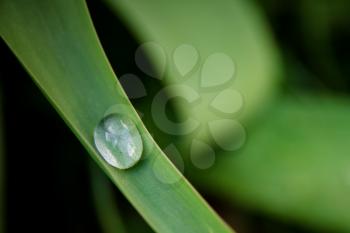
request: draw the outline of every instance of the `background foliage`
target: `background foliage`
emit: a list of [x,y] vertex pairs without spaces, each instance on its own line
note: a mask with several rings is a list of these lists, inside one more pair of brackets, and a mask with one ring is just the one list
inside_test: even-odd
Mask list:
[[[280,69],[284,70],[278,89],[278,95],[269,106],[263,109],[264,113],[247,126],[249,139],[243,150],[234,156],[222,154],[211,173],[189,172],[188,177],[223,218],[239,232],[350,232],[349,218],[350,194],[349,175],[350,162],[348,141],[350,136],[349,109],[349,50],[350,29],[349,2],[345,0],[327,1],[295,1],[287,3],[271,0],[253,2],[254,6],[260,11],[271,29],[270,35],[276,42],[281,59]],[[96,183],[103,185],[101,195],[112,195],[111,211],[100,212],[99,207],[106,204],[99,202],[94,190],[96,182],[91,178],[91,164],[85,150],[52,108],[3,41],[0,48],[1,60],[1,82],[3,98],[3,110],[5,157],[5,204],[6,232],[19,232],[23,227],[43,233],[49,229],[53,232],[123,232],[153,232],[146,223],[116,188],[104,176],[92,175],[102,180]],[[89,10],[101,42],[117,76],[130,72],[142,76],[142,72],[134,65],[134,53],[140,42],[123,18],[117,16],[110,6],[98,1],[88,1]],[[161,145],[166,145],[168,139],[152,125],[151,120],[144,123],[151,129],[156,140]],[[151,96],[163,85],[158,81],[144,83]],[[108,216],[119,216],[124,228],[117,231],[112,221],[108,221]],[[133,101],[134,106],[147,106],[147,99]]]

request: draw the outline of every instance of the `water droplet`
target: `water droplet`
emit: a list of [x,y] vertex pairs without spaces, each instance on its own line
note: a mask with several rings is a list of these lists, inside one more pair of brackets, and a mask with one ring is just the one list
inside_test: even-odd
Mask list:
[[95,145],[100,154],[105,160],[106,162],[115,167],[121,169],[126,169],[131,167],[137,163],[140,159],[142,154],[143,148],[141,137],[137,128],[133,121],[123,115],[114,113],[107,116],[102,119],[99,123],[95,129],[94,133],[94,137]]

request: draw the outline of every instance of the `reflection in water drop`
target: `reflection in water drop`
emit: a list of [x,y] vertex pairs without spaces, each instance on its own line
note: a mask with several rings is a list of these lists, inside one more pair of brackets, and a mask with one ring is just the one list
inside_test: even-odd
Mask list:
[[141,137],[137,128],[135,124],[128,118],[120,114],[110,114],[102,119],[99,123],[95,129],[94,133],[94,137],[95,145],[100,154],[104,159],[108,163],[113,166],[120,169],[126,169],[131,167],[137,163],[140,159],[142,154],[143,148]]

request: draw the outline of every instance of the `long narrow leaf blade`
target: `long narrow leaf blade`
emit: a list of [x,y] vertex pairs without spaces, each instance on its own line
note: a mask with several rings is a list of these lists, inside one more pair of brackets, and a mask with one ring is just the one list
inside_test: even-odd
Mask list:
[[[0,4],[0,34],[25,67],[74,132],[91,155],[141,214],[157,232],[231,232],[230,228],[223,222],[165,157],[150,136],[127,99],[116,79],[102,50],[96,35],[85,4],[82,0],[40,0],[32,1],[10,0],[3,0]],[[126,171],[120,171],[110,166],[101,158],[93,145],[93,132],[95,127],[104,115],[105,111],[116,104],[123,104],[127,106],[122,112],[135,122],[142,135],[144,145],[143,160],[134,167]],[[171,184],[162,183],[154,174],[153,167],[155,159],[166,177],[177,178],[178,182]]]

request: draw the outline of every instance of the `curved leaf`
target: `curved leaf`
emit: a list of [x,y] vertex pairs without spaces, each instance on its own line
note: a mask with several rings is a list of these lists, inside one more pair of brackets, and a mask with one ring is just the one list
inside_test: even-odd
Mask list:
[[194,172],[191,177],[198,185],[209,192],[215,191],[214,195],[218,195],[234,202],[271,215],[306,226],[317,228],[330,232],[350,232],[350,201],[349,197],[350,191],[350,147],[349,143],[350,133],[350,101],[346,99],[322,96],[309,96],[301,95],[297,97],[281,98],[275,107],[271,109],[261,121],[260,125],[248,131],[248,141],[241,151],[234,153],[224,152],[211,169],[204,172]]
[[[5,0],[0,2],[0,34],[25,67],[88,151],[93,158],[141,214],[157,232],[231,232],[228,226],[221,220],[170,162],[157,146],[143,125],[116,79],[97,38],[85,4],[82,0],[55,0],[51,1],[43,0],[28,1],[14,0]],[[99,155],[94,146],[93,137],[94,128],[103,117],[108,108],[117,104],[127,106],[119,110],[135,122],[142,136],[144,145],[143,160],[131,169],[124,171],[118,170],[108,165]],[[164,184],[154,175],[153,166],[155,159],[164,176],[176,178],[177,182],[172,184]]]

